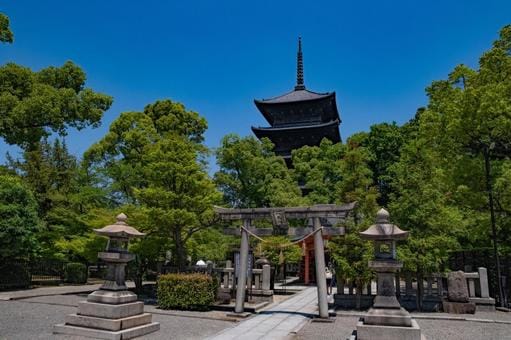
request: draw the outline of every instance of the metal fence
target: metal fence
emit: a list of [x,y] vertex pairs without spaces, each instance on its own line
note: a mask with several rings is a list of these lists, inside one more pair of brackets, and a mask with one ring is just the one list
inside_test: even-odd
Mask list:
[[43,259],[35,259],[30,261],[26,260],[7,261],[0,264],[0,290],[4,290],[22,288],[27,288],[33,285],[58,285],[64,281],[65,267],[68,262],[64,261]]

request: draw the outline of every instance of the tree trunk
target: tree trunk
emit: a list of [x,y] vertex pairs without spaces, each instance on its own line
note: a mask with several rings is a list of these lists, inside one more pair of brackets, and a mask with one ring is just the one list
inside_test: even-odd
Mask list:
[[361,282],[357,282],[356,287],[356,309],[359,310],[361,309],[361,302],[362,288],[363,284]]
[[422,271],[419,267],[417,273],[417,286],[416,297],[417,309],[419,312],[422,311],[423,297],[423,276]]
[[176,264],[179,270],[180,271],[184,270],[186,266],[186,251],[184,246],[184,242],[181,235],[180,228],[176,228],[176,230],[174,233],[174,239],[176,254]]
[[494,205],[491,172],[490,155],[490,151],[486,148],[483,153],[484,157],[485,165],[486,189],[488,194],[490,213],[492,233],[493,247],[496,268],[497,282],[499,301],[499,306],[504,306],[503,296],[504,297],[501,279],[500,265],[500,261],[498,251],[497,235]]

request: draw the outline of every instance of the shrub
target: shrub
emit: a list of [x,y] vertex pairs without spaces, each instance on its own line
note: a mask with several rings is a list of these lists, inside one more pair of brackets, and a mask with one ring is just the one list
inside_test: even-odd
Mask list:
[[64,282],[69,283],[86,283],[87,281],[87,266],[81,263],[69,263],[65,265],[64,270]]
[[165,309],[206,310],[215,301],[217,284],[215,280],[210,276],[203,274],[167,274],[159,276],[157,287],[157,292],[158,304],[160,308]]

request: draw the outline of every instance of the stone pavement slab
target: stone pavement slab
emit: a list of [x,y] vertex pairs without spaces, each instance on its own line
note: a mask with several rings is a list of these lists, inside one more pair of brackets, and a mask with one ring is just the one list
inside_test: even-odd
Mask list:
[[258,339],[273,340],[289,338],[290,334],[299,330],[306,322],[317,314],[317,291],[316,287],[308,287],[301,292],[277,305],[267,309],[259,314],[251,318],[223,331],[207,339],[216,340],[226,340],[242,338],[245,340]]

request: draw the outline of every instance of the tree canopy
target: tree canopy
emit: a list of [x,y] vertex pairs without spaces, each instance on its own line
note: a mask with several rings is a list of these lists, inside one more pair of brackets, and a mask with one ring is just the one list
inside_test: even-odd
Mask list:
[[27,259],[38,251],[38,246],[36,237],[40,224],[37,214],[37,204],[30,190],[24,185],[20,179],[9,175],[0,175],[0,260],[5,261],[15,259]]
[[215,181],[219,188],[223,192],[225,201],[232,206],[242,208],[251,207],[296,206],[303,204],[300,188],[293,179],[282,157],[276,156],[273,151],[273,144],[267,139],[260,141],[253,137],[242,138],[233,134],[229,134],[222,139],[221,146],[216,150],[217,160],[220,170],[215,173]]
[[17,145],[26,150],[34,149],[42,138],[50,136],[52,132],[65,136],[68,128],[75,128],[79,130],[89,126],[95,127],[99,125],[103,114],[112,104],[112,97],[99,93],[85,87],[86,76],[82,69],[68,60],[62,67],[48,67],[39,71],[35,72],[28,68],[13,63],[9,63],[0,67],[0,114],[2,118],[0,122],[0,135],[7,143]]
[[219,202],[220,196],[207,173],[204,158],[207,150],[203,143],[203,134],[207,126],[206,121],[195,112],[189,111],[180,103],[164,100],[146,106],[143,112],[124,112],[111,124],[109,132],[85,153],[85,161],[91,172],[98,174],[103,179],[102,184],[110,193],[112,200],[118,205],[131,204],[152,223],[140,223],[151,236],[171,238],[174,246],[176,263],[181,267],[186,263],[186,243],[194,233],[211,225],[214,219],[213,205]]
[[8,16],[2,13],[0,13],[0,42],[8,43],[12,43],[14,39],[14,36],[10,28],[10,22]]

